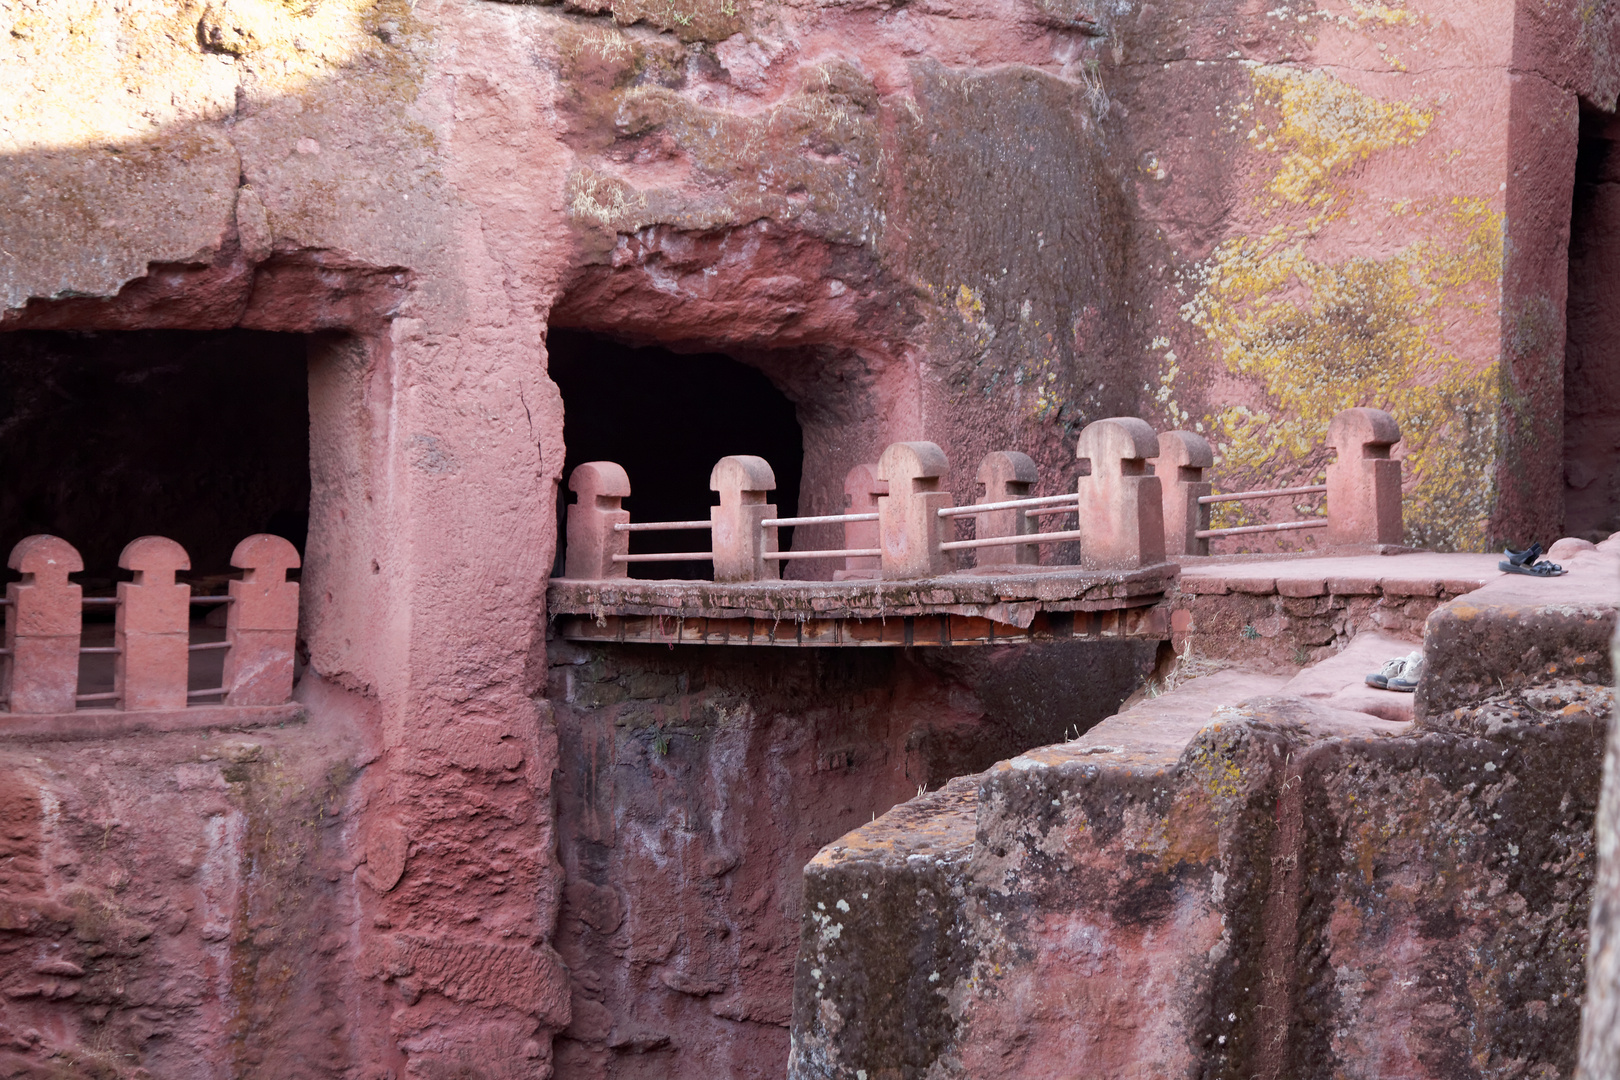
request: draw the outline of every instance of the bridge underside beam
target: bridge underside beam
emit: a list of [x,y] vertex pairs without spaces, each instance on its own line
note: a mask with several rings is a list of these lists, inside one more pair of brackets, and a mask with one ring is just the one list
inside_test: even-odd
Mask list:
[[1169,612],[1157,606],[1095,611],[1041,612],[1025,628],[980,617],[944,614],[874,618],[831,618],[781,619],[742,617],[725,618],[627,615],[563,615],[556,620],[556,635],[571,641],[646,644],[751,645],[797,647],[840,647],[975,646],[1092,639],[1136,638],[1162,640],[1169,636]]

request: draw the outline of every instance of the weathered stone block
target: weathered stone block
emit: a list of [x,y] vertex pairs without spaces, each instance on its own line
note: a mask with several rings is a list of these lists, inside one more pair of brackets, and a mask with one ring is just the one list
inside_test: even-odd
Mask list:
[[1419,723],[1436,730],[1449,729],[1453,712],[1500,693],[1567,678],[1605,687],[1613,682],[1610,648],[1620,607],[1620,565],[1612,556],[1590,551],[1576,555],[1563,578],[1541,579],[1504,575],[1473,592],[1446,603],[1429,615],[1424,634],[1424,674],[1415,695]]
[[823,850],[805,869],[802,935],[795,972],[794,1037],[788,1065],[791,1077],[924,1075],[950,1049],[955,1031],[949,998],[968,973],[972,951],[961,935],[964,869],[973,849],[977,777],[961,777],[896,809]]
[[1080,1053],[1086,1076],[1439,1077],[1569,1075],[1579,1009],[1603,719],[1585,711],[1554,710],[1498,728],[1492,737],[1412,732],[1409,724],[1377,720],[1298,680],[1234,705],[1209,707],[1243,688],[1266,690],[1264,677],[1231,672],[1205,678],[1107,721],[1078,741],[1022,754],[981,775],[972,841],[966,804],[956,789],[909,804],[825,850],[807,872],[808,909],[796,982],[793,1078],[1070,1076]]
[[1341,1076],[1351,1080],[1396,1077],[1568,1076],[1573,1068],[1584,988],[1587,909],[1594,870],[1593,831],[1605,730],[1603,721],[1585,715],[1502,727],[1493,739],[1433,734],[1390,740],[1346,740],[1311,748],[1299,763],[1304,799],[1301,862],[1304,879],[1297,919],[1297,987],[1282,1076]]

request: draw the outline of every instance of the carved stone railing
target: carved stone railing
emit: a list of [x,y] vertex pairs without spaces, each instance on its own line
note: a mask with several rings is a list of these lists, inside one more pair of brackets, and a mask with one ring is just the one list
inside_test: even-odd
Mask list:
[[[193,596],[189,585],[175,581],[178,572],[191,569],[188,555],[180,545],[164,537],[144,536],[125,546],[118,566],[132,572],[133,580],[120,583],[114,597],[88,597],[68,576],[83,570],[83,559],[68,541],[49,535],[28,536],[14,547],[7,564],[22,577],[6,587],[4,648],[0,652],[0,695],[11,720],[0,720],[1,735],[19,718],[61,716],[90,705],[96,712],[147,713],[179,712],[200,706],[249,709],[286,704],[292,692],[298,615],[298,584],[287,580],[287,572],[301,564],[295,547],[280,537],[259,533],[240,542],[230,562],[244,574],[230,582],[225,596]],[[196,606],[227,604],[223,641],[192,641],[192,609]],[[113,690],[80,694],[82,656],[113,655]],[[222,684],[189,689],[191,658],[195,653],[224,649]],[[83,611],[114,607],[113,645],[84,645]]]
[[[1242,535],[1325,529],[1328,543],[1337,547],[1400,544],[1403,536],[1401,462],[1390,458],[1390,450],[1401,438],[1400,428],[1390,413],[1370,408],[1352,408],[1338,413],[1330,424],[1326,442],[1337,458],[1327,466],[1327,483],[1216,494],[1204,475],[1214,462],[1212,447],[1203,436],[1182,430],[1159,434],[1155,466],[1163,487],[1164,544],[1170,558],[1209,555],[1209,539]],[[1326,516],[1302,520],[1222,528],[1210,528],[1210,506],[1224,503],[1292,497],[1326,494]]]
[[[1158,483],[1145,463],[1159,451],[1150,427],[1134,417],[1095,422],[1082,432],[1078,453],[1091,468],[1069,495],[1030,497],[1039,472],[1028,455],[1000,450],[983,459],[976,474],[986,501],[956,508],[945,485],[950,465],[943,451],[933,443],[919,441],[890,444],[877,463],[857,465],[845,480],[851,513],[780,518],[767,498],[775,486],[774,472],[761,457],[723,457],[712,472],[710,488],[720,496],[707,521],[633,522],[621,503],[630,493],[630,480],[621,466],[607,461],[578,465],[568,481],[578,500],[568,508],[566,577],[571,580],[614,580],[628,577],[630,564],[711,561],[716,582],[776,581],[783,560],[839,560],[834,580],[919,580],[953,572],[956,551],[975,550],[980,569],[1022,570],[1041,566],[1040,546],[1080,541],[1081,569],[1126,570],[1164,562],[1162,511]],[[680,530],[710,532],[710,548],[674,553],[631,553],[629,541],[633,533]],[[835,549],[782,551],[776,539],[780,528],[807,525],[842,525],[845,545]],[[1079,514],[1077,528],[1041,532],[1039,518],[1057,514]],[[972,539],[955,539],[953,521],[971,517],[976,529]]]
[[[948,458],[939,446],[923,440],[890,444],[875,463],[857,465],[846,477],[847,514],[782,517],[768,500],[776,482],[771,466],[759,457],[726,457],[715,465],[709,486],[719,497],[707,521],[635,522],[622,504],[632,489],[624,469],[608,461],[576,467],[568,483],[579,499],[568,508],[566,576],[552,583],[547,602],[563,636],[580,640],[822,645],[975,643],[1157,633],[1154,620],[1096,621],[1102,612],[1133,611],[1158,602],[1179,570],[1173,560],[1207,552],[1210,537],[1323,527],[1337,544],[1393,543],[1400,535],[1400,464],[1387,456],[1400,434],[1387,414],[1360,408],[1339,415],[1328,437],[1339,453],[1326,485],[1216,495],[1204,477],[1214,460],[1208,441],[1191,432],[1156,433],[1141,419],[1126,417],[1099,420],[1082,430],[1076,448],[1082,471],[1072,492],[1033,497],[1040,475],[1033,459],[1017,451],[996,451],[980,461],[976,474],[983,502],[952,506]],[[1326,492],[1330,509],[1323,520],[1210,530],[1209,506],[1215,502]],[[709,548],[675,553],[634,553],[629,546],[634,533],[677,530],[709,533]],[[714,582],[630,581],[631,564],[712,561]],[[781,527],[841,525],[842,547],[783,551],[777,540]],[[789,559],[839,562],[830,581],[783,581],[779,566]],[[1053,545],[1078,545],[1078,562],[1066,565],[1046,557]],[[972,571],[957,570],[958,552],[976,552]],[[956,538],[955,522],[972,520],[972,538]],[[1040,529],[1047,518],[1058,518],[1058,528]]]

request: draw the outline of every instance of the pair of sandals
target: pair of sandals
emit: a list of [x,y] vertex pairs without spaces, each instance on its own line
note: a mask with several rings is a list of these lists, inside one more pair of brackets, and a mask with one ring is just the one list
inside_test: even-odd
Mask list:
[[1567,572],[1558,564],[1539,560],[1544,551],[1540,542],[1535,542],[1525,551],[1516,553],[1505,547],[1504,554],[1508,557],[1499,563],[1499,569],[1504,572],[1544,578],[1563,575]]
[[1414,692],[1422,673],[1423,663],[1423,655],[1421,651],[1415,651],[1407,655],[1389,660],[1375,673],[1367,675],[1365,681],[1367,685],[1375,688],[1406,693]]

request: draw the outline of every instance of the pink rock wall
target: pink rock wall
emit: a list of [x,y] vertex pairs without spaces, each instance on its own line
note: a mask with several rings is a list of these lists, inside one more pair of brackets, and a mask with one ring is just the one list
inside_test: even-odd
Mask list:
[[[373,1076],[545,1076],[575,995],[555,946],[563,884],[551,783],[562,761],[545,686],[543,585],[554,558],[563,404],[544,372],[549,325],[734,355],[763,369],[798,404],[806,442],[802,513],[839,509],[845,472],[891,441],[928,438],[947,448],[956,500],[973,497],[973,467],[988,450],[1020,448],[1043,468],[1034,495],[1070,487],[1076,432],[1097,417],[1133,413],[1215,435],[1221,485],[1313,475],[1327,419],[1344,404],[1391,407],[1408,433],[1410,537],[1454,547],[1534,535],[1561,517],[1565,245],[1579,98],[1613,102],[1610,16],[1565,6],[1327,7],[1273,12],[1158,4],[1107,12],[1054,0],[986,0],[899,8],[731,4],[567,6],[337,0],[305,8],[227,0],[215,5],[11,13],[5,58],[31,77],[2,91],[11,126],[0,140],[2,326],[14,329],[260,329],[309,335],[311,500],[302,615],[315,723],[347,723],[378,755],[353,784],[354,953],[305,965],[288,985],[338,980],[367,1011],[342,1039]],[[263,995],[247,982],[219,992],[246,1016]],[[265,1040],[296,1038],[305,1027],[272,1009]],[[179,1025],[204,1046],[218,1022],[199,1012]],[[597,1061],[608,1043],[585,1037],[571,1050]],[[876,785],[861,810],[906,792]]]
[[[552,1033],[568,1023],[567,987],[549,940],[560,886],[548,808],[555,751],[546,714],[529,696],[553,546],[551,500],[562,459],[559,401],[543,375],[542,323],[535,301],[557,277],[564,228],[524,193],[561,188],[559,147],[546,139],[545,92],[508,9],[477,5],[437,28],[438,12],[391,5],[331,5],[297,26],[276,6],[242,8],[229,16],[253,32],[226,51],[198,49],[198,10],[105,27],[114,40],[161,59],[162,100],[146,100],[153,118],[85,141],[57,108],[29,97],[14,113],[38,121],[25,145],[8,144],[4,183],[14,206],[48,192],[82,192],[23,225],[7,217],[9,324],[26,327],[207,329],[234,326],[310,334],[311,536],[303,580],[302,635],[312,713],[371,746],[368,766],[344,788],[357,813],[329,864],[289,847],[235,862],[246,909],[280,904],[276,874],[335,866],[349,944],[323,952],[319,904],[277,918],[295,947],[186,995],[207,1006],[173,1013],[171,1041],[200,1047],[179,1066],[138,1042],[108,1069],[164,1075],[534,1076],[548,1073]],[[68,1005],[26,1059],[40,1069],[55,1048],[76,1060],[97,1046],[80,1006]],[[49,67],[65,24],[39,19],[14,36],[43,83],[75,76]],[[173,828],[209,796],[186,789],[173,812],[136,803],[124,816],[144,830]],[[291,731],[289,756],[317,771],[338,763]],[[219,1050],[239,1027],[266,1056],[261,1064]],[[63,775],[82,775],[87,756],[121,750],[62,749]],[[267,830],[303,820],[299,810],[270,807]],[[121,125],[117,98],[84,121]],[[114,783],[140,791],[140,774],[108,768]],[[335,986],[321,1008],[287,1006]],[[114,66],[110,78],[139,84],[147,75]],[[491,136],[502,130],[531,133],[517,146]],[[63,888],[59,873],[44,870],[47,893]]]
[[352,836],[363,801],[357,779],[376,756],[346,710],[327,700],[326,719],[275,731],[160,736],[108,744],[9,744],[0,755],[0,843],[3,847],[0,974],[0,1068],[15,1076],[125,1077],[338,1075],[367,1068],[366,1033],[385,1020],[382,1002],[357,993],[355,973],[364,933],[352,879]]
[[785,1070],[804,866],[822,845],[897,803],[993,760],[1005,749],[1092,725],[1140,682],[1152,660],[1151,646],[1066,646],[908,659],[888,650],[710,649],[585,648],[555,643],[550,691],[561,751],[556,798],[559,847],[566,880],[556,940],[572,985],[572,1022],[556,1045],[558,1075],[573,1077],[780,1077]]

